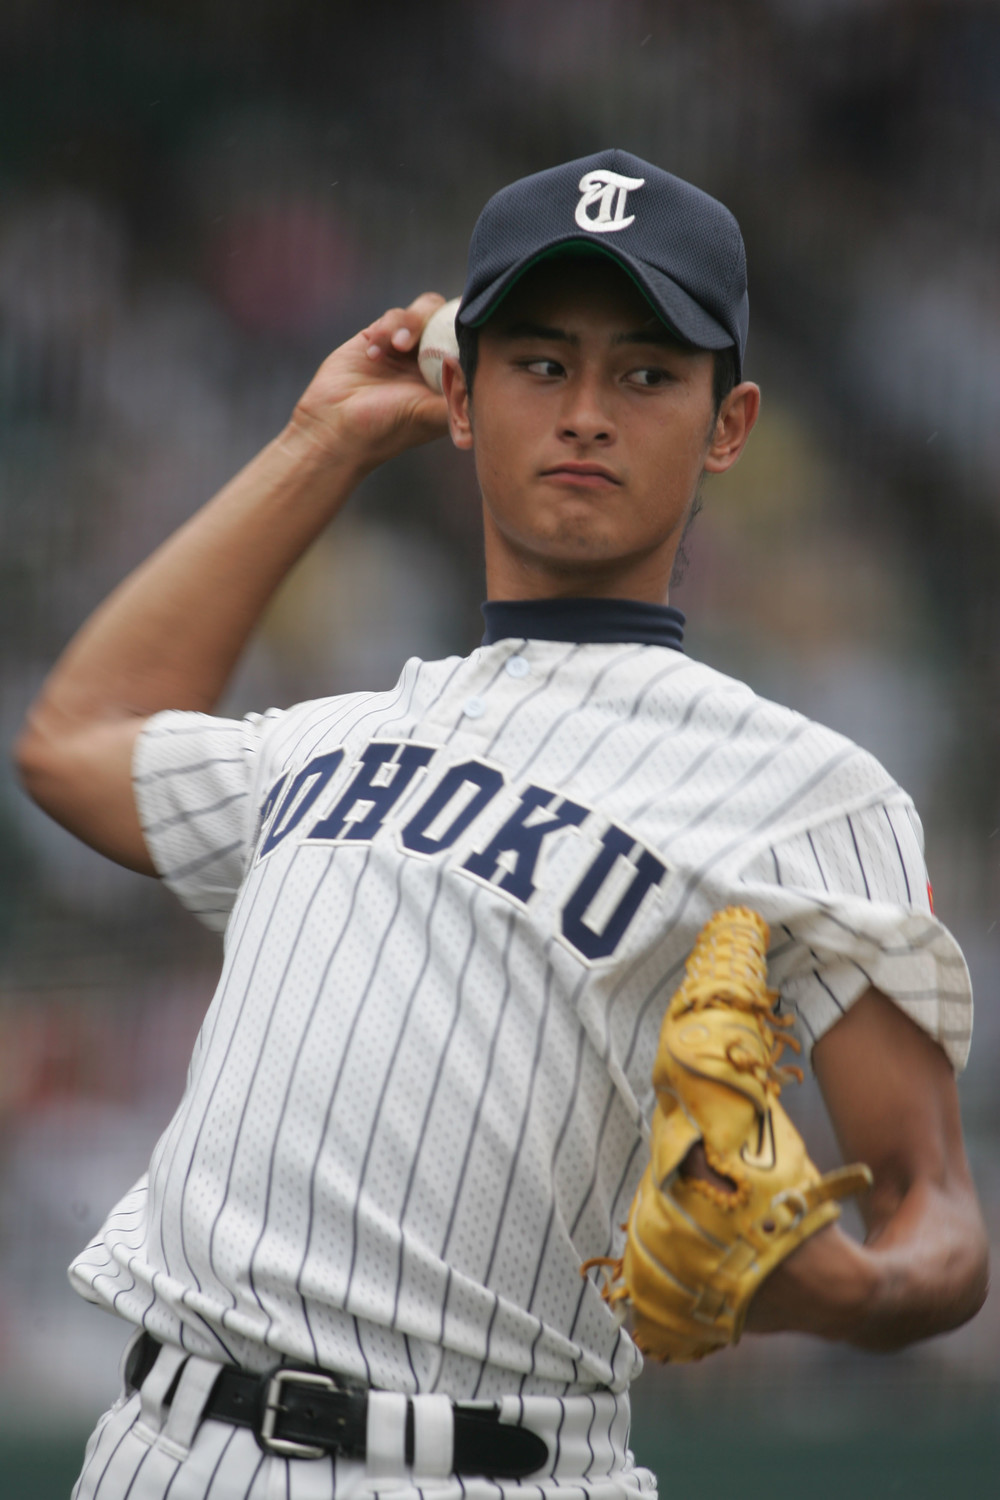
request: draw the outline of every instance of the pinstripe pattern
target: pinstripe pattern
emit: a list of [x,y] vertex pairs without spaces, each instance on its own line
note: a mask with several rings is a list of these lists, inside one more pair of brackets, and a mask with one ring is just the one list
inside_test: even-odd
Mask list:
[[[972,1018],[968,978],[958,947],[929,911],[919,823],[908,799],[873,759],[846,741],[665,647],[505,640],[444,662],[409,662],[392,691],[319,701],[238,723],[170,712],[151,721],[136,750],[136,793],[146,839],[169,885],[209,925],[228,923],[224,970],[194,1053],[187,1090],[142,1182],[121,1203],[70,1272],[79,1291],[186,1350],[263,1370],[280,1357],[323,1365],[378,1387],[484,1399],[626,1390],[639,1355],[577,1265],[609,1251],[644,1163],[652,1064],[662,1014],[698,929],[713,910],[735,899],[756,907],[772,926],[771,974],[811,1043],[871,984],[878,985],[963,1062]],[[314,798],[281,804],[296,776],[326,755]],[[602,872],[582,912],[570,899],[594,869]],[[403,746],[424,757],[401,772]],[[607,1441],[595,1421],[592,1451]]]

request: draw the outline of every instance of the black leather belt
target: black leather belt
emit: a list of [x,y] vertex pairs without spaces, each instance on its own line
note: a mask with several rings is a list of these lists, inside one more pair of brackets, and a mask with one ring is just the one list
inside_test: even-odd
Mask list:
[[[333,1454],[363,1460],[366,1452],[367,1392],[341,1389],[332,1375],[319,1370],[282,1366],[261,1376],[223,1364],[202,1416],[253,1429],[261,1450],[287,1457],[317,1458]],[[499,1408],[470,1407],[453,1403],[453,1473],[501,1479],[522,1479],[548,1463],[548,1447],[544,1440],[529,1429],[499,1422]],[[126,1382],[130,1389],[139,1389],[155,1363],[161,1344],[146,1332],[131,1351],[126,1372]],[[407,1400],[404,1459],[412,1467],[414,1452],[413,1404]]]

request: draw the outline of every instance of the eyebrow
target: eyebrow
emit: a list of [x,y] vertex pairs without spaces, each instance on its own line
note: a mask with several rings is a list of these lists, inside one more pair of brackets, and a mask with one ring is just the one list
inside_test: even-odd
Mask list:
[[[650,327],[616,333],[612,339],[612,345],[658,345],[686,352],[694,347],[682,342],[662,324],[657,323]],[[521,339],[537,339],[566,343],[574,347],[579,344],[579,336],[560,328],[530,321],[520,321],[509,325],[500,330],[504,338],[514,341]]]

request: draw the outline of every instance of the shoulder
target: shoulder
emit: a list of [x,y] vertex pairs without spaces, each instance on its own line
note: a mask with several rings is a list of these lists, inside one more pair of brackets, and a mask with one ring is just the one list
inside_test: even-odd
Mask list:
[[406,661],[396,682],[387,689],[368,691],[363,690],[305,700],[283,710],[269,710],[267,714],[256,716],[262,759],[269,771],[286,769],[332,747],[389,734],[404,738],[448,688],[449,684],[476,655],[469,657],[454,656],[428,661],[415,656]]
[[689,693],[703,695],[708,701],[724,705],[738,727],[739,741],[748,746],[799,745],[813,755],[823,758],[834,756],[851,763],[858,776],[875,785],[896,784],[890,774],[875,756],[840,732],[790,707],[759,694],[747,683],[697,661],[691,661],[686,686]]
[[693,733],[702,735],[701,764],[704,780],[716,784],[717,816],[731,825],[740,825],[744,838],[782,839],[829,820],[880,806],[904,806],[915,821],[911,799],[877,757],[845,736],[791,708],[757,694],[749,685],[696,662],[685,686],[693,705],[689,712]]

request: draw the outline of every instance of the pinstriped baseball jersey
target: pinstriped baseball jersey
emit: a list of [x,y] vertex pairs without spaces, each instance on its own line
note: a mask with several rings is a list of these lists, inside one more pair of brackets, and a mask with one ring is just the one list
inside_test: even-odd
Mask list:
[[226,930],[223,974],[194,1051],[185,1095],[141,1179],[70,1269],[78,1291],[193,1352],[263,1370],[282,1356],[332,1369],[374,1387],[476,1398],[627,1389],[641,1358],[579,1263],[612,1252],[645,1158],[653,1060],[662,1015],[698,930],[713,910],[734,901],[755,907],[771,925],[770,976],[812,1042],[872,983],[964,1062],[972,1020],[968,974],[958,946],[930,911],[920,826],[910,801],[876,761],[846,740],[681,654],[677,612],[641,605],[489,604],[486,642],[466,658],[407,663],[394,689],[320,700],[237,723],[185,712],[157,715],[139,738],[134,781],[147,844],[168,886],[208,924]]

